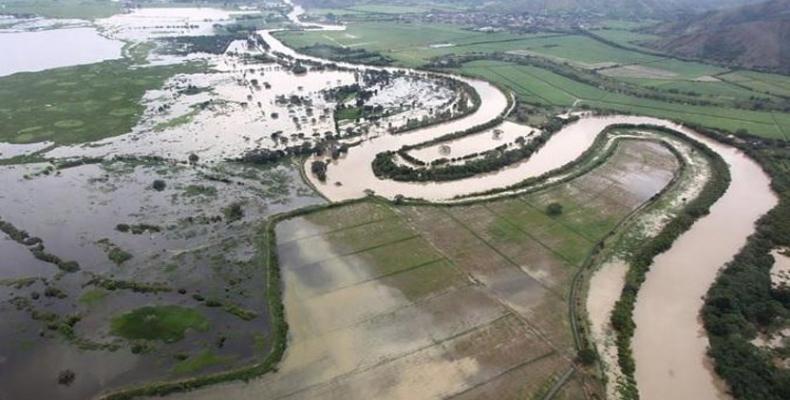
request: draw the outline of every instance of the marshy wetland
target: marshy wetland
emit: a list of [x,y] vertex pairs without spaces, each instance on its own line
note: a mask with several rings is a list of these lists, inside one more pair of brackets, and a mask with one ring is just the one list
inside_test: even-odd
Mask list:
[[[781,153],[769,153],[769,141],[746,133],[721,133],[665,114],[598,105],[588,97],[608,86],[562,88],[565,82],[551,74],[564,68],[603,69],[603,79],[638,79],[639,62],[660,60],[620,48],[597,55],[567,52],[582,45],[572,35],[483,33],[430,24],[435,37],[403,36],[404,46],[384,52],[385,38],[365,21],[347,26],[285,0],[255,7],[140,7],[82,19],[53,19],[22,15],[0,19],[0,48],[20,55],[0,68],[0,323],[0,399],[115,399],[168,397],[189,399],[378,398],[386,399],[491,398],[727,398],[738,389],[716,375],[708,349],[721,339],[708,337],[711,304],[704,297],[723,269],[750,241],[762,216],[786,201],[777,177],[786,162]],[[758,111],[745,112],[766,136],[783,135],[785,113],[773,112],[770,125]],[[762,240],[778,261],[773,289],[782,290],[787,243]],[[29,39],[57,48],[41,59],[27,57]],[[707,71],[705,64],[688,64],[688,71],[660,77],[669,81]],[[497,47],[490,60],[478,60],[483,36]],[[758,333],[760,338],[784,337],[779,320]],[[351,12],[383,19],[390,8]],[[440,66],[457,55],[471,57],[452,68]],[[533,59],[562,64],[543,71]],[[615,73],[622,63],[634,63],[626,75]],[[519,48],[534,40],[551,46]],[[776,364],[784,357],[775,345]]]

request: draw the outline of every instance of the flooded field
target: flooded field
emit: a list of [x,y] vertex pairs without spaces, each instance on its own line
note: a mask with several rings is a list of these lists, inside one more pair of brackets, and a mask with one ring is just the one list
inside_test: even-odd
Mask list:
[[[197,375],[247,364],[269,353],[269,311],[265,298],[266,272],[255,259],[262,247],[256,238],[261,222],[267,215],[322,202],[302,183],[294,167],[255,168],[224,164],[209,168],[157,162],[105,162],[52,171],[43,165],[4,167],[0,172],[2,187],[13,188],[0,194],[1,219],[39,239],[44,252],[78,264],[79,271],[66,271],[35,253],[35,249],[1,234],[0,310],[6,323],[0,330],[0,365],[13,366],[0,372],[0,397],[82,399],[108,389],[146,381]],[[176,329],[170,336],[137,336],[131,315],[156,311],[195,316],[202,323]],[[67,369],[77,375],[71,386],[58,385],[58,375]]]
[[[286,314],[290,331],[288,349],[278,371],[249,383],[229,383],[174,397],[213,399],[221,395],[239,399],[268,398],[394,398],[481,397],[514,398],[542,390],[571,367],[575,353],[568,323],[566,295],[571,278],[596,241],[628,213],[666,185],[678,164],[671,152],[659,144],[626,140],[607,163],[584,177],[532,195],[471,206],[441,207],[392,207],[376,202],[367,201],[314,213],[283,222],[277,228],[278,253],[283,273]],[[559,218],[546,215],[545,206],[559,201],[565,210]]]

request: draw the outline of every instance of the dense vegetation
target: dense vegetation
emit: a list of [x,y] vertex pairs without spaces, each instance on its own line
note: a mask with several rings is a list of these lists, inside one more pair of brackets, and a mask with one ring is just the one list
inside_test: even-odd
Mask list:
[[323,44],[314,44],[314,45],[306,47],[300,49],[300,51],[313,56],[328,59],[335,61],[373,65],[388,65],[392,63],[392,59],[377,52],[369,51],[363,48],[354,48],[334,46]]

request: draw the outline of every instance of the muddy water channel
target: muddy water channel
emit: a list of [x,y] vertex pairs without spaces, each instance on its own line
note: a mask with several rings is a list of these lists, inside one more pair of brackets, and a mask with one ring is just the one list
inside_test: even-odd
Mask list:
[[703,303],[702,299],[715,278],[719,269],[734,256],[754,230],[754,222],[778,202],[769,185],[770,181],[758,164],[744,154],[730,147],[705,139],[706,144],[720,154],[730,167],[732,181],[728,190],[712,207],[709,214],[696,222],[691,229],[677,239],[670,250],[657,256],[638,295],[633,318],[637,326],[633,342],[637,382],[642,399],[713,399],[726,398],[714,377],[705,353],[708,342],[701,324],[699,313]]

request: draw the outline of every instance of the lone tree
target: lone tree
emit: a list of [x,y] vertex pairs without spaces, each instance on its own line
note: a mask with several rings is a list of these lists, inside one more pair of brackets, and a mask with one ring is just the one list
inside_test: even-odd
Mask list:
[[199,157],[197,154],[193,153],[191,153],[188,158],[190,164],[195,164],[198,162],[199,158]]
[[226,222],[229,223],[242,219],[244,216],[244,211],[241,202],[234,202],[227,207],[223,209],[223,212]]
[[62,370],[58,375],[58,383],[62,385],[68,386],[72,384],[76,377],[76,375],[72,370],[68,369],[64,370]]
[[547,206],[546,211],[549,216],[557,216],[562,214],[563,210],[563,208],[561,204],[554,202],[555,203],[551,203]]
[[317,160],[312,162],[311,167],[311,172],[322,182],[326,182],[326,178],[327,164],[323,161]]
[[594,350],[589,348],[585,348],[577,352],[577,360],[582,364],[588,366],[594,364],[597,359],[597,355]]

